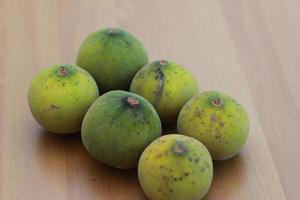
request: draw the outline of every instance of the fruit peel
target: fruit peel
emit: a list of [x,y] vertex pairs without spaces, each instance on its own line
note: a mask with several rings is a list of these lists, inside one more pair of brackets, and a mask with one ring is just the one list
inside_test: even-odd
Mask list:
[[101,91],[106,92],[112,90],[128,90],[132,79],[138,70],[148,63],[148,56],[146,51],[142,44],[135,36],[130,33],[118,28],[105,28],[90,34],[81,45],[77,55],[77,65],[87,70],[95,79]]
[[176,123],[179,112],[184,105],[187,101],[198,93],[198,89],[197,82],[189,71],[182,66],[171,61],[163,60],[159,60],[151,63],[143,67],[135,76],[132,81],[130,89],[131,92],[138,94],[144,97],[150,101],[157,111],[163,123],[169,124]]
[[169,134],[161,137],[152,142],[144,151],[140,159],[138,167],[138,175],[141,186],[149,199],[154,200],[200,200],[208,191],[212,181],[213,173],[213,166],[211,157],[208,151],[204,145],[195,139],[187,136],[176,134]]
[[28,93],[28,103],[33,116],[39,123],[39,124],[52,133],[60,133],[64,134],[71,133],[75,133],[80,130],[82,121],[85,114],[89,107],[99,95],[97,84],[89,73],[85,70],[75,65],[63,64],[58,64],[45,69],[37,75],[35,77],[31,83]]
[[238,154],[245,143],[249,132],[249,120],[246,112],[240,104],[234,99],[229,96],[217,91],[206,91],[191,99],[181,110],[178,119],[177,128],[180,133],[197,139],[203,143],[209,150],[214,160],[226,160]]
[[140,156],[144,149],[155,139],[161,135],[161,123],[158,115],[152,105],[144,98],[135,94],[123,91],[116,90],[104,94],[95,101],[88,111],[83,121],[82,128],[82,140],[84,145],[90,154],[98,160],[115,168],[130,169],[136,167]]

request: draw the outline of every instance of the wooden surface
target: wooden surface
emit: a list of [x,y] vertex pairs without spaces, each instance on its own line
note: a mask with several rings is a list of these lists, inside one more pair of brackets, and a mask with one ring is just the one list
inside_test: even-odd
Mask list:
[[121,171],[110,168],[94,160],[83,147],[79,135],[69,136],[57,136],[46,133],[35,121],[31,115],[27,105],[27,90],[31,79],[41,69],[56,63],[74,63],[78,47],[88,33],[104,27],[122,27],[138,36],[143,42],[148,51],[151,60],[165,58],[173,60],[187,67],[195,74],[202,90],[220,90],[236,98],[249,113],[251,125],[248,141],[240,155],[228,161],[215,163],[215,172],[212,186],[205,199],[244,200],[279,200],[283,199],[292,200],[300,198],[300,49],[300,4],[298,0],[191,0],[184,1],[110,0],[77,0],[73,1],[51,0],[0,0],[0,162],[0,198],[4,200],[77,199],[91,199],[142,200],[146,199],[138,183],[135,171]]

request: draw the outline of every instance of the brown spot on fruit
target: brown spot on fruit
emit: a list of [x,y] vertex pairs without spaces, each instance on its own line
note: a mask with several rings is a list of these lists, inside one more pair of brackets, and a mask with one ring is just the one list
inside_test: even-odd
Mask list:
[[221,137],[221,135],[220,134],[216,134],[215,137],[215,139],[220,139]]
[[212,123],[216,123],[217,121],[217,117],[216,113],[214,113],[210,116],[210,120]]
[[159,67],[155,70],[157,78],[159,81],[159,82],[156,89],[154,93],[156,97],[155,101],[155,105],[158,105],[161,99],[164,88],[165,77],[163,72],[161,68]]
[[202,116],[203,113],[201,109],[197,108],[194,113],[195,116],[200,118],[201,120]]
[[157,153],[156,158],[160,158],[162,156],[161,152],[160,154],[158,154]]
[[184,175],[187,176],[189,175],[189,172],[185,172]]
[[51,103],[50,108],[53,109],[59,109],[59,107],[55,105],[52,105]]

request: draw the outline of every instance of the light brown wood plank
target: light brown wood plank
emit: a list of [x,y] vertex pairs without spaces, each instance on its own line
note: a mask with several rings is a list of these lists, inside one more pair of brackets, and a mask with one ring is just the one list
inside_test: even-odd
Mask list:
[[82,144],[79,135],[67,136],[51,135],[41,128],[31,116],[27,103],[27,90],[31,80],[41,69],[57,63],[74,63],[79,45],[89,33],[104,27],[121,27],[135,34],[141,39],[148,51],[150,60],[164,58],[173,60],[187,67],[197,78],[201,90],[220,90],[236,98],[247,110],[251,123],[248,141],[241,153],[233,159],[223,162],[214,162],[214,180],[211,188],[205,199],[246,199],[295,200],[299,198],[300,173],[299,169],[300,159],[300,90],[300,3],[296,0],[235,0],[229,1],[213,0],[167,1],[103,0],[76,1],[64,0],[43,1],[37,0],[0,0],[0,138],[0,199],[6,200],[15,199],[35,200],[42,199],[96,199],[147,200],[138,182],[135,170],[125,171],[113,169],[98,162],[87,153]]

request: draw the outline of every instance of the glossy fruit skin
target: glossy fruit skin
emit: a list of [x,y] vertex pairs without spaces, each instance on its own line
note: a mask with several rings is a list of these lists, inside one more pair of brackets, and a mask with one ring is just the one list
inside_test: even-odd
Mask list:
[[131,93],[117,90],[106,93],[97,99],[89,109],[84,119],[82,126],[82,139],[84,145],[90,154],[98,160],[113,167],[117,168],[128,169],[136,167],[140,156],[144,149],[155,139],[161,135],[161,123],[158,114],[150,103],[144,98],[138,95]]
[[200,200],[208,191],[212,182],[213,172],[213,166],[211,157],[205,146],[200,142],[193,138],[187,136],[176,134],[169,134],[161,137],[152,142],[144,151],[140,159],[138,167],[138,175],[140,183],[144,191],[150,200]]
[[220,92],[214,91],[206,91],[191,99],[182,109],[179,115],[177,126],[178,131],[183,134],[197,139],[203,143],[209,150],[214,160],[226,160],[238,154],[245,143],[249,132],[249,123],[247,114],[241,105],[234,99]]
[[130,33],[118,28],[106,28],[90,34],[81,45],[77,57],[77,65],[87,70],[95,79],[98,84],[99,89],[104,92],[112,90],[128,90],[132,79],[138,70],[148,63],[148,58],[147,53],[142,44],[137,38]]
[[39,124],[52,133],[66,134],[73,133],[80,131],[82,121],[85,114],[88,109],[93,102],[99,95],[97,84],[89,73],[85,70],[77,66],[66,64],[58,64],[45,69],[33,78],[28,93],[28,102],[32,114]]
[[164,60],[158,60],[147,65],[140,70],[135,76],[131,84],[130,91],[134,93],[138,94],[144,97],[150,101],[157,111],[163,123],[169,124],[176,123],[179,112],[186,102],[198,93],[198,89],[197,82],[192,75],[187,69],[180,65],[170,61]]

